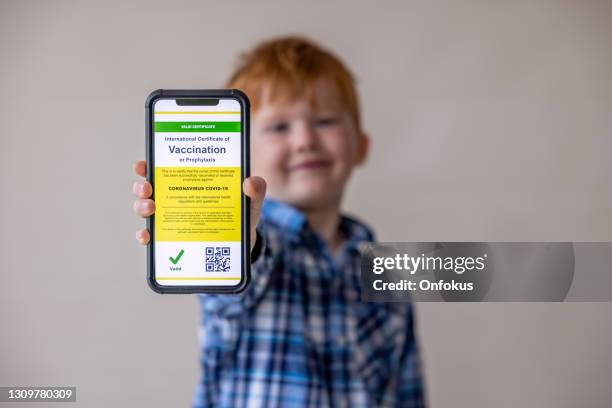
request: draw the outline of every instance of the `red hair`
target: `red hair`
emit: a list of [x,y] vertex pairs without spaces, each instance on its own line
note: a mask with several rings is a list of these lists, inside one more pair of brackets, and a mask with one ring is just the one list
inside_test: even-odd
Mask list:
[[353,75],[338,57],[309,40],[298,36],[288,36],[269,40],[259,44],[249,52],[242,54],[237,68],[226,83],[226,87],[239,89],[246,93],[250,100],[254,111],[262,102],[262,92],[264,87],[269,87],[269,100],[275,100],[279,98],[287,98],[291,100],[307,97],[313,103],[313,93],[314,83],[320,79],[328,79],[336,86],[341,102],[352,116],[357,130],[361,130],[358,99]]

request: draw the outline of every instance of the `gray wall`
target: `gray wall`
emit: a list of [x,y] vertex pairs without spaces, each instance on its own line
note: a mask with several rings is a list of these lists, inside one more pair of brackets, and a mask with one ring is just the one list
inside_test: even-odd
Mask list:
[[[0,6],[0,189],[0,385],[78,385],[79,406],[183,406],[189,404],[198,372],[196,340],[198,312],[194,296],[157,296],[145,285],[145,252],[132,237],[143,223],[131,214],[132,162],[144,156],[143,101],[154,88],[219,87],[240,51],[271,35],[302,32],[336,50],[356,72],[363,101],[365,124],[374,141],[371,159],[352,181],[345,208],[374,224],[380,240],[612,241],[611,141],[612,115],[612,6],[606,1],[451,1],[390,3],[318,2],[135,2],[1,1]],[[419,334],[432,407],[542,407],[609,406],[612,399],[611,304],[488,304],[417,304]]]

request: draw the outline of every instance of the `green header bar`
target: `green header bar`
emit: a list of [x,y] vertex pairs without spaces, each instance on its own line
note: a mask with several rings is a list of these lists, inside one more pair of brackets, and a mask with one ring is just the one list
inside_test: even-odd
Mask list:
[[155,132],[241,132],[241,122],[155,122]]

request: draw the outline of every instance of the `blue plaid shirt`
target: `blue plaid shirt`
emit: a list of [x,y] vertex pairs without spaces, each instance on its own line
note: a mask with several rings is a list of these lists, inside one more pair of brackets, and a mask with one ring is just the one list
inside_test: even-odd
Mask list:
[[357,220],[342,215],[340,228],[346,239],[343,250],[335,256],[325,244],[308,226],[305,216],[295,208],[283,203],[267,199],[263,204],[261,220],[257,230],[262,245],[260,255],[252,264],[252,282],[241,295],[200,295],[202,322],[200,333],[202,376],[194,397],[193,407],[424,407],[423,389],[417,347],[413,330],[413,316],[410,304],[360,302],[360,269],[359,242],[374,240],[371,231]]

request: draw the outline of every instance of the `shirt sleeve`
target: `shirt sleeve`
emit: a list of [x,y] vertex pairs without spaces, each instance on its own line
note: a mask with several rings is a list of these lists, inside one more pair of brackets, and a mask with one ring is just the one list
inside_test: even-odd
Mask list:
[[259,229],[256,229],[256,239],[254,247],[251,253],[251,264],[255,263],[259,258],[261,254],[263,245],[263,237]]
[[201,378],[197,385],[192,402],[192,407],[197,408],[212,407],[217,406],[220,393],[221,374],[222,362],[226,353],[232,353],[239,334],[241,318],[245,317],[248,310],[256,305],[265,294],[273,275],[277,271],[281,252],[274,234],[264,224],[259,224],[257,228],[258,237],[252,253],[251,281],[247,288],[240,294],[200,294],[199,299],[201,312],[199,334],[199,340],[201,371]]
[[252,307],[256,305],[265,293],[271,280],[278,269],[280,254],[279,242],[274,235],[265,224],[259,223],[256,229],[257,235],[257,240],[252,252],[251,263],[251,280],[247,288],[242,292],[238,294],[206,294],[200,295],[203,317],[204,320],[208,316],[213,316],[221,318],[234,318],[240,316],[245,308]]

